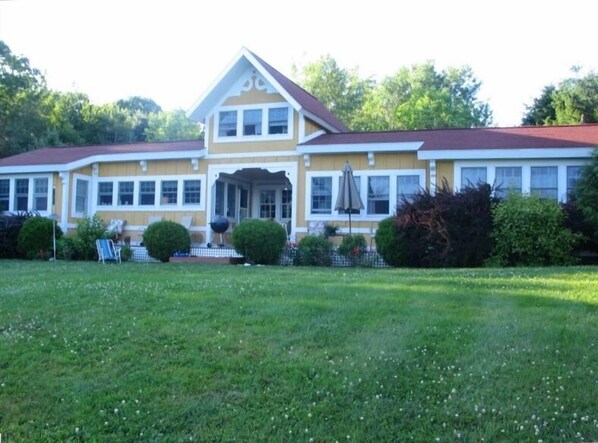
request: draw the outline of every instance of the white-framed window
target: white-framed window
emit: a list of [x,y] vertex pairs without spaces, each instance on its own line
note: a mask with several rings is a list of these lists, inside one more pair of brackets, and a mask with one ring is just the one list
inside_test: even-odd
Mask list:
[[284,140],[292,138],[293,128],[293,108],[287,103],[267,103],[269,104],[257,105],[223,106],[216,112],[214,117],[215,125],[215,141],[228,143],[260,140]]
[[319,177],[312,177],[311,182],[311,214],[332,214],[332,176],[321,176]]
[[28,177],[23,179],[15,179],[14,204],[14,211],[26,211],[29,209],[28,205],[29,187],[29,181]]
[[270,108],[268,111],[268,134],[288,134],[288,107],[279,107],[277,108]]
[[389,176],[368,176],[368,183],[367,213],[371,215],[390,215],[390,180]]
[[267,219],[276,219],[276,190],[261,190],[260,195],[259,208],[260,218]]
[[201,200],[201,180],[184,180],[183,189],[183,205],[196,205],[200,204]]
[[98,199],[97,204],[100,206],[113,206],[113,182],[98,182]]
[[511,192],[515,192],[522,193],[522,167],[518,166],[510,166],[508,167],[496,167],[495,172],[495,190],[497,196],[503,198],[507,196]]
[[420,176],[417,174],[413,175],[401,175],[397,176],[397,207],[402,203],[403,199],[405,199],[410,202],[413,201],[414,196],[419,192],[421,188],[420,181]]
[[292,219],[292,189],[284,189],[282,190],[281,213],[281,219]]
[[218,115],[218,133],[219,137],[233,137],[237,136],[237,111],[236,110],[232,111],[220,111]]
[[567,188],[567,196],[568,198],[573,195],[576,185],[581,176],[582,170],[582,166],[567,166],[566,174]]
[[468,187],[475,187],[482,183],[487,183],[487,169],[484,165],[479,167],[465,167],[461,168],[461,189],[464,189]]
[[10,179],[0,179],[0,212],[9,210],[10,196]]
[[262,134],[262,109],[249,109],[243,111],[243,136],[253,136]]
[[118,205],[123,206],[128,206],[133,205],[134,201],[134,181],[122,181],[118,183]]
[[541,167],[531,167],[530,193],[535,194],[542,198],[558,200],[558,166],[543,166]]
[[178,198],[178,180],[165,180],[161,182],[161,204],[166,205],[176,205]]
[[74,212],[74,216],[79,217],[83,217],[88,214],[89,202],[89,187],[90,180],[81,178],[75,178],[75,197]]
[[34,178],[33,183],[33,210],[38,211],[48,211],[49,184],[48,186],[49,178]]
[[155,181],[139,181],[139,201],[138,203],[140,206],[155,205]]

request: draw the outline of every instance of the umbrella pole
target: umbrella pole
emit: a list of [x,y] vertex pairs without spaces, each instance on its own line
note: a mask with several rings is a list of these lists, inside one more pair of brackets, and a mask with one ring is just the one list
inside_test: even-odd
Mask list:
[[352,210],[350,208],[349,213],[349,235],[353,235],[351,233],[351,214]]

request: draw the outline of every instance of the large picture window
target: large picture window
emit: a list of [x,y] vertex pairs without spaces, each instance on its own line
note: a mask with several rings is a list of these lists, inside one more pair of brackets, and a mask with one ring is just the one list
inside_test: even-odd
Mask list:
[[312,177],[311,196],[311,214],[330,214],[332,211],[332,177]]
[[389,214],[390,210],[389,191],[389,176],[370,176],[368,179],[368,191],[367,214],[380,215]]
[[557,200],[558,198],[558,166],[548,166],[546,167],[531,167],[531,175],[530,190],[532,194],[535,194],[542,198]]

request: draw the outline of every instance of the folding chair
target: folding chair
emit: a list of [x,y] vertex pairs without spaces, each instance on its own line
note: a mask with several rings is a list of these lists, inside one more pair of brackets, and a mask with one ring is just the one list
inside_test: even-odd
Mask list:
[[114,261],[121,264],[121,252],[120,247],[116,247],[111,239],[96,239],[96,245],[98,256],[98,262],[102,261],[101,262],[105,264],[106,261]]

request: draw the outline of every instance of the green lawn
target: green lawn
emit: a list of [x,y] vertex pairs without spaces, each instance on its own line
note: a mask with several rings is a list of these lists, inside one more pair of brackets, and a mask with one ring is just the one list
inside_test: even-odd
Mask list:
[[0,431],[3,443],[42,441],[315,441],[319,442],[374,441],[516,441],[598,441],[598,268],[441,270],[329,269],[126,263],[120,266],[85,263],[0,261]]

